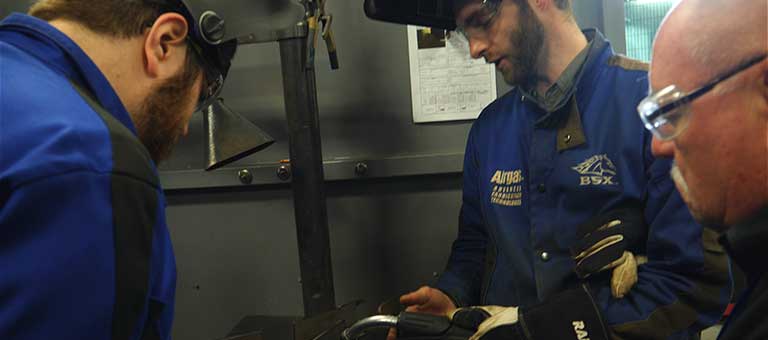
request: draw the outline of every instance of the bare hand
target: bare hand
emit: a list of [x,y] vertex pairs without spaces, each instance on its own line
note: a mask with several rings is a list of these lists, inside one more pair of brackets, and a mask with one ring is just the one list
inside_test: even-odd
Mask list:
[[[400,303],[408,307],[404,311],[447,316],[451,312],[456,309],[454,302],[445,294],[441,291],[427,286],[424,286],[415,291],[404,295],[400,297]],[[390,329],[386,340],[395,340],[396,336],[396,331],[394,328]]]

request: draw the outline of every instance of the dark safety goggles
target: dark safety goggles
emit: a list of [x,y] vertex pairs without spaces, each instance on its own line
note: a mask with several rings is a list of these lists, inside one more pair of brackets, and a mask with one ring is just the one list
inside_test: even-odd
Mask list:
[[213,104],[220,94],[224,84],[224,77],[221,73],[216,71],[216,68],[210,65],[203,56],[201,48],[192,39],[188,39],[188,42],[193,55],[196,60],[201,67],[203,72],[203,83],[196,107],[195,112],[204,109]]
[[160,8],[162,13],[175,12],[183,15],[188,22],[190,30],[186,40],[195,59],[202,68],[204,81],[195,110],[198,111],[206,108],[215,102],[221,92],[233,57],[235,53],[237,44],[236,40],[211,42],[206,40],[200,29],[202,17],[212,12],[203,12],[200,18],[196,18],[190,10],[185,2],[181,0],[142,0],[157,4]]

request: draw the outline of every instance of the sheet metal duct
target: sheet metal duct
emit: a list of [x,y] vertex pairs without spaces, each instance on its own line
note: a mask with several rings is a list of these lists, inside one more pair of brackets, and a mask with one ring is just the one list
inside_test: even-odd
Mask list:
[[266,148],[274,143],[274,139],[257,126],[225,105],[223,99],[219,98],[214,104],[204,111],[204,128],[206,139],[206,171],[213,170],[243,158]]

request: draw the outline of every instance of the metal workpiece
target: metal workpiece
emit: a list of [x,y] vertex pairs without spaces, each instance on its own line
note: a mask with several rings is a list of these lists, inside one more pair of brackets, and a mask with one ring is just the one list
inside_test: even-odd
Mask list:
[[358,321],[348,328],[343,331],[342,335],[342,339],[347,340],[355,340],[364,335],[366,331],[377,328],[394,328],[397,326],[399,318],[397,316],[385,315],[374,315]]
[[309,317],[335,308],[335,300],[330,253],[330,247],[319,121],[316,84],[314,69],[306,69],[307,47],[307,38],[283,40],[279,41],[284,85],[284,98],[289,138],[289,149],[292,178],[292,186],[296,224],[305,316]]

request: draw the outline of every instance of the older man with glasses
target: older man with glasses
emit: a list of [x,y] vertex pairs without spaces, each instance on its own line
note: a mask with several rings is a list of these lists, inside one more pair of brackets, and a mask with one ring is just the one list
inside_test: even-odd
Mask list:
[[648,90],[647,65],[616,54],[597,30],[580,31],[569,0],[452,0],[441,8],[453,8],[455,29],[468,39],[470,56],[492,63],[514,89],[485,108],[470,132],[465,156],[463,198],[458,234],[446,269],[435,287],[424,287],[400,298],[412,311],[450,315],[456,324],[477,329],[474,339],[696,339],[700,330],[718,321],[730,295],[727,260],[714,232],[705,230],[694,222],[669,177],[670,161],[653,158],[650,151],[651,133],[643,130],[635,109]]
[[687,0],[680,3],[671,13],[661,27],[655,43],[651,68],[651,95],[638,106],[641,119],[654,135],[652,151],[658,157],[673,157],[675,162],[671,175],[694,217],[704,226],[722,233],[720,240],[734,261],[746,274],[748,287],[739,299],[721,334],[719,339],[768,339],[768,280],[765,262],[768,256],[768,2],[762,0]]

